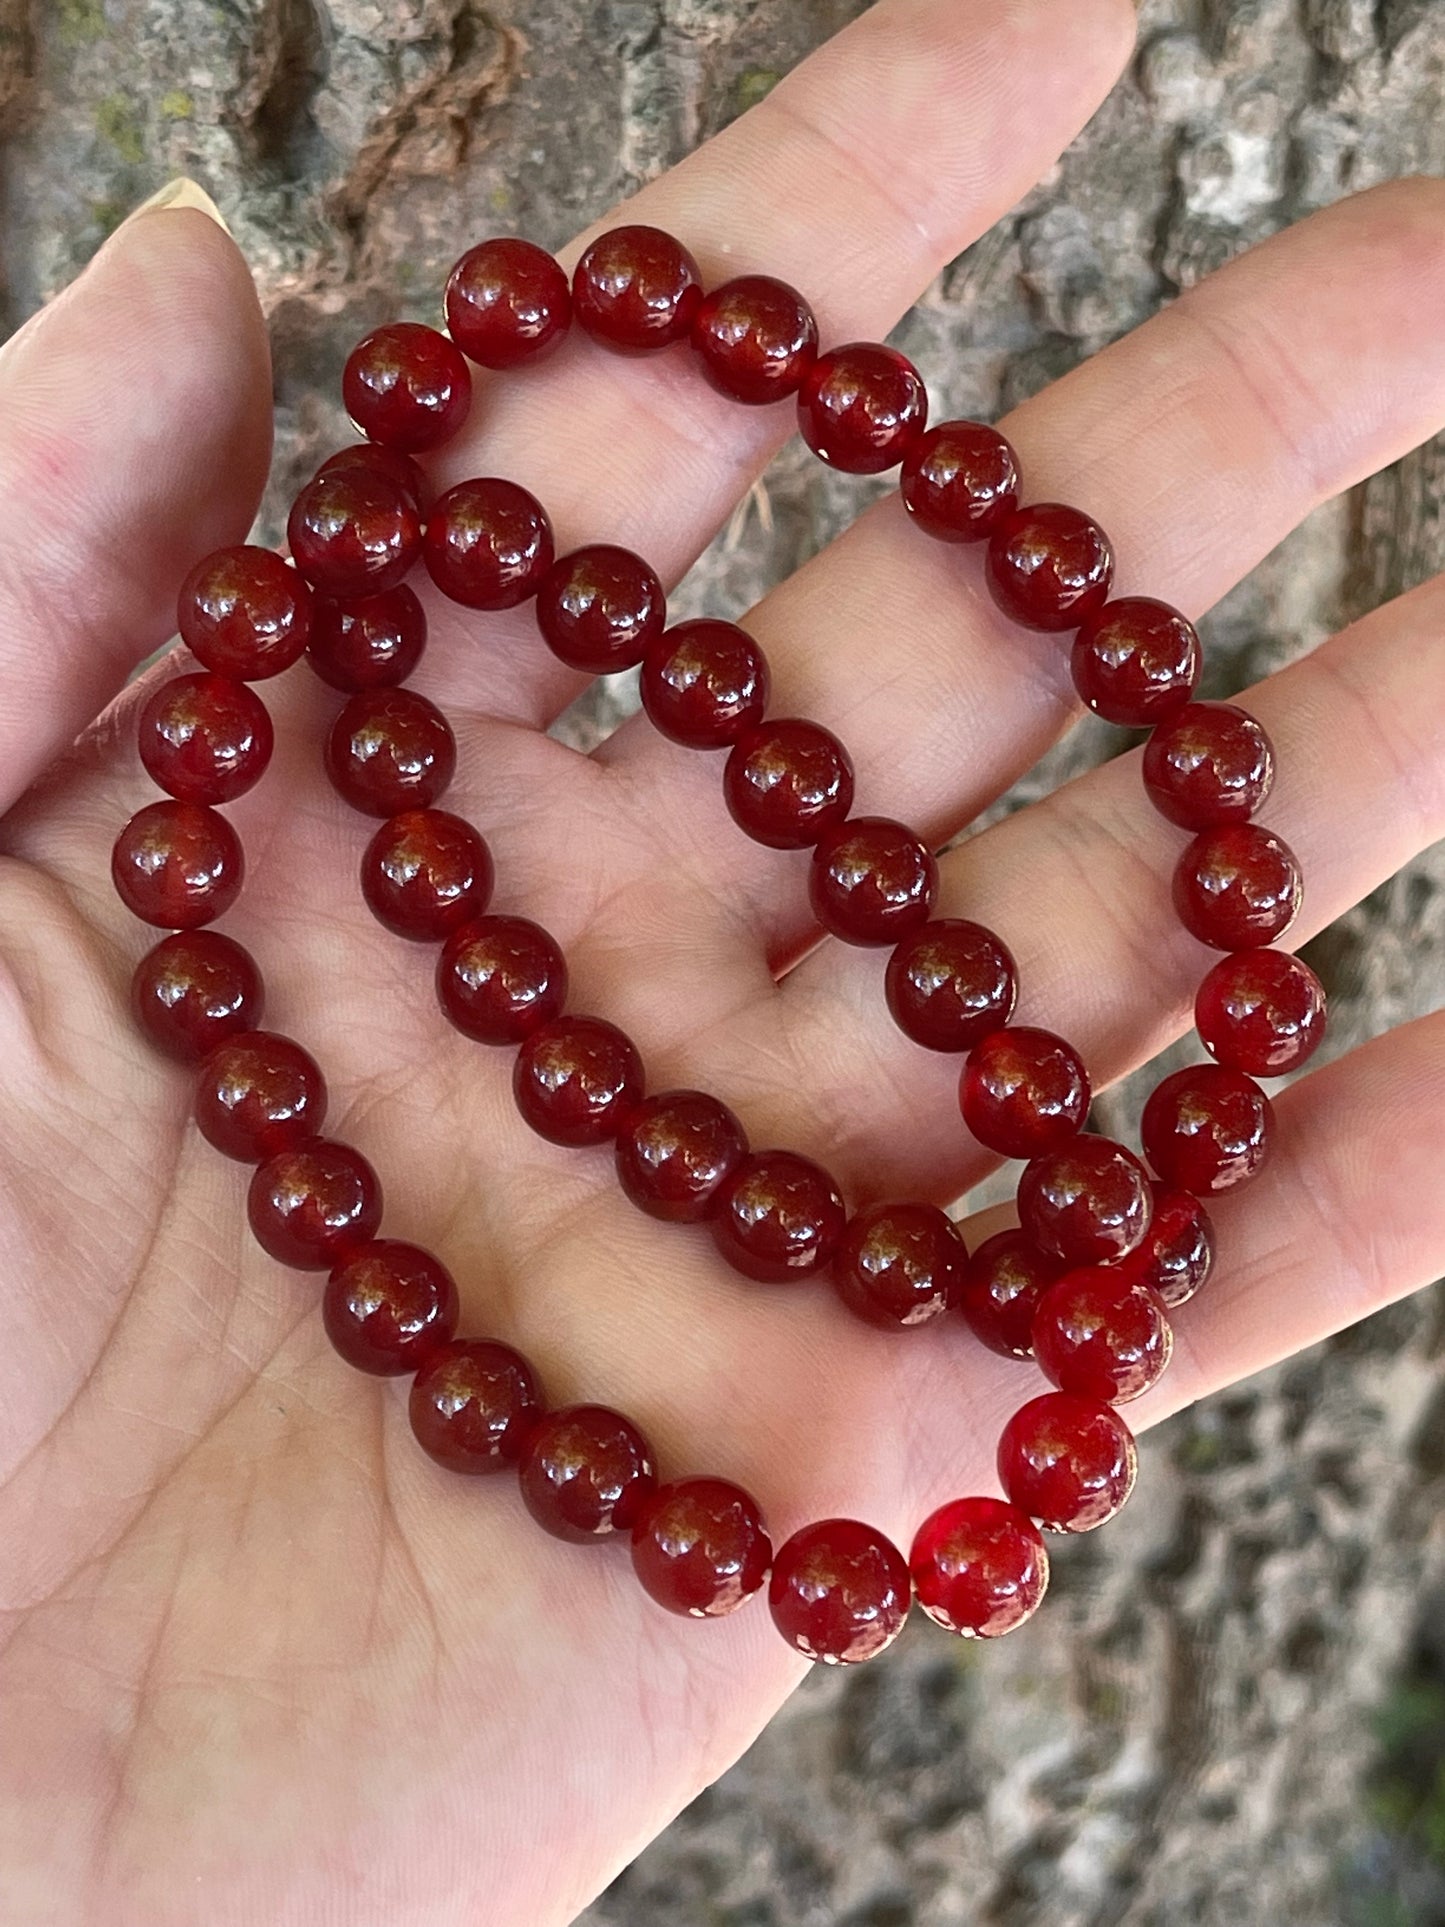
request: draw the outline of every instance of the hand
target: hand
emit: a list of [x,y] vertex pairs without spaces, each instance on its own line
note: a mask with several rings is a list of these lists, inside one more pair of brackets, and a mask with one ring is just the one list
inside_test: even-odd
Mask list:
[[[282,1271],[246,1235],[243,1172],[196,1139],[184,1073],[159,1061],[130,1026],[125,985],[147,938],[111,895],[107,851],[123,819],[153,793],[135,763],[133,664],[168,636],[178,580],[197,555],[246,533],[268,462],[269,380],[263,325],[239,254],[200,213],[141,215],[0,359],[0,1246],[6,1326],[0,1366],[1,1911],[7,1920],[185,1927],[207,1921],[561,1924],[751,1740],[802,1672],[759,1602],[717,1625],[672,1621],[638,1591],[622,1548],[567,1548],[531,1525],[509,1482],[449,1478],[413,1446],[400,1386],[353,1375],[327,1349],[313,1279]],[[646,1426],[669,1470],[716,1470],[757,1493],[778,1536],[829,1512],[868,1517],[900,1541],[944,1498],[989,1485],[998,1425],[1034,1382],[954,1327],[891,1340],[852,1322],[824,1288],[768,1291],[728,1273],[704,1238],[644,1220],[617,1195],[607,1154],[557,1151],[529,1135],[512,1108],[507,1058],[462,1043],[433,1007],[427,958],[371,922],[354,881],[364,829],[327,789],[317,749],[333,700],[299,667],[265,688],[279,742],[268,780],[233,809],[252,867],[232,928],[268,974],[268,1022],[316,1050],[333,1088],[333,1125],[381,1170],[390,1232],[435,1247],[463,1282],[466,1330],[513,1339],[538,1362],[551,1397],[614,1401]],[[956,1197],[989,1167],[954,1120],[955,1064],[910,1047],[886,1017],[876,956],[828,944],[780,976],[809,938],[799,863],[747,844],[720,808],[717,767],[630,723],[587,759],[541,733],[578,690],[522,616],[474,623],[437,601],[420,686],[444,702],[461,742],[454,806],[482,826],[499,861],[498,907],[539,916],[568,947],[576,999],[636,1036],[655,1082],[702,1083],[736,1106],[753,1136],[825,1158],[851,1197]],[[1445,187],[1421,180],[1347,201],[1256,249],[1011,417],[1031,493],[1079,501],[1113,534],[1123,585],[1204,611],[1314,507],[1445,425]],[[745,264],[798,283],[833,341],[879,334],[1048,167],[1112,83],[1131,41],[1126,0],[884,0],[718,139],[638,197],[630,212],[684,235],[714,279]],[[746,617],[775,664],[779,707],[835,727],[857,760],[860,797],[944,843],[1033,762],[1073,716],[1065,652],[1000,620],[982,589],[978,561],[921,540],[891,497]],[[1130,1421],[1154,1419],[1422,1285],[1445,1259],[1445,1020],[1437,1015],[1347,1055],[1285,1093],[1270,1172],[1219,1208],[1220,1270],[1179,1320],[1176,1365]],[[1027,1015],[1073,1038],[1102,1085],[1179,1035],[1204,958],[1167,909],[1175,833],[1150,815],[1131,754],[967,842],[944,860],[944,907],[998,928],[1019,956]],[[673,361],[640,367],[576,343],[545,370],[484,386],[472,431],[437,474],[506,473],[539,492],[562,538],[627,541],[675,579],[713,534],[790,426],[790,411],[739,411]],[[1246,695],[1281,752],[1271,819],[1306,864],[1303,941],[1445,829],[1445,582],[1404,597]]]

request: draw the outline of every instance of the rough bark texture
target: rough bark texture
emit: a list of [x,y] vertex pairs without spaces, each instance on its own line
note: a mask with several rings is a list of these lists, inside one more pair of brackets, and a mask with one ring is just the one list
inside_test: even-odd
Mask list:
[[[1414,1654],[1404,1701],[1428,1688],[1445,1562],[1435,1519],[1445,1470],[1445,1305],[1432,1294],[1183,1417],[1145,1443],[1142,1497],[1102,1539],[1063,1547],[1051,1607],[1026,1637],[982,1653],[920,1628],[886,1662],[852,1677],[814,1676],[739,1767],[688,1811],[585,1917],[595,1927],[846,1927],[1405,1922],[1445,1921],[1440,1875],[1369,1818],[1359,1792],[1374,1750],[1370,1716]],[[777,75],[859,9],[851,0],[113,0],[0,0],[0,138],[4,138],[3,301],[14,324],[70,276],[123,211],[173,172],[195,172],[217,193],[255,267],[275,331],[281,487],[341,431],[336,379],[347,342],[380,317],[430,313],[446,265],[468,238],[505,228],[556,243],[757,98]],[[1436,0],[1147,0],[1135,70],[1053,177],[945,274],[900,332],[950,412],[1000,412],[1258,237],[1354,187],[1413,170],[1445,172],[1445,8]],[[1215,693],[1230,689],[1445,562],[1445,453],[1437,444],[1316,516],[1209,619]],[[1445,968],[1445,864],[1437,851],[1313,946],[1335,993],[1334,1051],[1437,1000]],[[785,453],[762,495],[700,567],[692,595],[734,609],[830,534],[857,505],[856,489]],[[1110,748],[1105,731],[1080,730],[1020,792],[1028,795]]]

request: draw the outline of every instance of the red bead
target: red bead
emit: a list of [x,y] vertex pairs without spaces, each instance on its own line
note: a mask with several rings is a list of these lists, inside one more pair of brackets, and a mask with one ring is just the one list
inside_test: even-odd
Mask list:
[[1185,617],[1167,604],[1143,596],[1109,601],[1081,627],[1072,644],[1071,669],[1078,695],[1090,709],[1111,723],[1143,729],[1157,724],[1186,705],[1199,680],[1203,658],[1197,631]]
[[1072,1266],[1100,1264],[1124,1257],[1141,1243],[1149,1229],[1152,1201],[1148,1178],[1140,1161],[1122,1145],[1094,1134],[1078,1134],[1067,1144],[1029,1163],[1020,1180],[1017,1196],[1021,1225],[1039,1247]]
[[1215,1065],[1196,1065],[1165,1077],[1146,1101],[1140,1126],[1144,1152],[1161,1179],[1168,1185],[1203,1196],[1218,1194],[1252,1178],[1264,1166],[1271,1147],[1274,1111],[1267,1097],[1247,1075]]
[[967,1263],[967,1251],[946,1213],[927,1203],[881,1203],[860,1209],[847,1223],[832,1268],[832,1280],[840,1298],[857,1316],[874,1325],[894,1329],[922,1324],[946,1310],[959,1296]]
[[796,393],[818,351],[818,328],[811,309],[795,288],[765,275],[746,275],[725,283],[704,298],[694,318],[691,338],[708,379],[723,395],[748,404],[766,404]]
[[1205,977],[1196,995],[1195,1018],[1200,1037],[1213,1057],[1225,1067],[1257,1076],[1279,1076],[1298,1068],[1311,1057],[1325,1033],[1326,1001],[1323,986],[1311,968],[1297,957],[1270,949],[1245,951],[1223,958]]
[[1190,1300],[1202,1286],[1212,1269],[1215,1253],[1214,1227],[1204,1206],[1188,1192],[1170,1189],[1155,1182],[1153,1186],[1153,1215],[1148,1235],[1129,1261],[1129,1272],[1154,1291],[1166,1308],[1172,1311]]
[[1275,774],[1273,747],[1265,731],[1249,713],[1229,703],[1190,703],[1154,731],[1143,753],[1143,781],[1154,807],[1170,821],[1193,832],[1251,818],[1269,794]]
[[866,946],[889,945],[927,921],[937,896],[938,865],[925,844],[903,824],[882,817],[857,817],[826,833],[816,845],[809,873],[809,898],[813,913],[826,930],[848,942]]
[[449,937],[438,960],[435,985],[443,1013],[458,1030],[477,1041],[500,1046],[515,1045],[560,1015],[567,996],[567,969],[561,950],[547,931],[525,918],[491,915],[470,921]]
[[1235,951],[1271,945],[1289,929],[1298,913],[1304,891],[1298,859],[1280,837],[1256,824],[1242,821],[1201,833],[1186,849],[1175,868],[1172,891],[1174,907],[1185,928],[1200,941],[1220,950]]
[[762,719],[771,692],[767,662],[757,643],[735,624],[701,618],[673,626],[653,643],[642,662],[641,695],[648,718],[663,735],[691,749],[729,748]]
[[1032,1399],[1009,1420],[1000,1437],[997,1458],[999,1479],[1013,1505],[1051,1531],[1077,1533],[1092,1530],[1113,1517],[1130,1497],[1137,1475],[1137,1454],[1132,1433],[1112,1408],[1097,1401],[1058,1391]]
[[730,815],[752,839],[775,849],[800,849],[813,846],[826,832],[844,823],[853,800],[854,781],[851,761],[841,743],[827,730],[806,720],[780,719],[761,724],[737,739],[724,768],[724,793]]
[[721,1188],[710,1223],[719,1251],[735,1269],[756,1280],[773,1283],[793,1282],[824,1268],[838,1248],[847,1218],[842,1198],[831,1176],[814,1161],[785,1150],[767,1150],[748,1154]]
[[566,274],[553,257],[530,242],[513,237],[496,237],[467,250],[452,268],[445,291],[446,324],[455,342],[472,360],[488,368],[502,370],[539,358],[564,338],[571,321],[571,297]]
[[391,818],[376,831],[361,860],[361,886],[366,902],[378,921],[398,936],[421,942],[439,941],[485,910],[493,888],[494,870],[487,844],[470,823],[439,810],[412,810]]
[[327,741],[324,760],[331,782],[347,803],[365,814],[387,818],[406,810],[430,808],[449,786],[455,769],[456,745],[450,726],[435,705],[412,690],[383,688],[354,695],[338,714]]
[[253,1173],[248,1195],[248,1217],[254,1235],[268,1255],[296,1269],[330,1269],[337,1261],[374,1238],[381,1219],[382,1205],[380,1182],[368,1161],[350,1146],[315,1137],[272,1156]]
[[261,777],[271,757],[274,742],[271,720],[266,707],[245,684],[211,673],[185,675],[163,685],[148,699],[138,723],[138,745],[141,762],[156,783],[173,796],[189,802],[216,804],[229,801],[249,790]]
[[1046,1376],[1066,1392],[1108,1403],[1128,1402],[1148,1391],[1163,1374],[1172,1353],[1172,1332],[1164,1309],[1150,1288],[1135,1277],[1129,1264],[1119,1267],[1094,1267],[1067,1272],[1044,1292],[1034,1316],[1033,1352]]
[[422,532],[419,511],[408,493],[378,470],[356,466],[316,475],[297,495],[288,519],[288,542],[298,570],[320,591],[345,600],[381,593],[400,584],[421,554]]
[[993,1032],[971,1050],[960,1083],[960,1109],[971,1133],[987,1148],[1009,1158],[1035,1158],[1062,1147],[1080,1130],[1088,1111],[1091,1093],[1087,1072],[1075,1049],[1061,1037],[1035,1027],[1014,1026]]
[[661,581],[644,559],[624,548],[597,543],[577,550],[557,560],[537,590],[537,624],[550,649],[564,664],[590,675],[611,674],[637,665],[662,631],[667,607]]
[[697,1618],[723,1616],[737,1609],[761,1588],[769,1573],[773,1550],[756,1503],[742,1488],[714,1478],[693,1478],[659,1487],[644,1504],[632,1528],[631,1558],[640,1583],[652,1598],[672,1612]]
[[643,1065],[635,1046],[617,1027],[590,1016],[564,1016],[529,1032],[514,1062],[513,1091],[520,1113],[533,1130],[553,1143],[577,1147],[597,1144],[618,1135],[644,1091]]
[[1105,606],[1115,564],[1111,546],[1101,527],[1081,511],[1062,504],[1042,503],[1016,510],[991,536],[987,559],[987,580],[995,601],[1006,615],[1023,626],[1046,631],[1059,631],[1080,626]]
[[387,479],[394,483],[413,504],[420,515],[425,515],[430,499],[430,489],[425,474],[413,457],[397,449],[383,447],[369,441],[348,444],[327,458],[315,472],[319,476],[361,470]]
[[542,1410],[542,1399],[533,1369],[525,1358],[510,1347],[488,1340],[454,1340],[438,1348],[424,1363],[409,1392],[409,1417],[414,1436],[432,1459],[450,1471],[474,1475],[499,1471],[519,1461]]
[[306,647],[311,625],[312,598],[309,586],[281,556],[261,547],[246,545],[222,549],[202,559],[186,577],[178,599],[178,627],[183,640],[204,667],[242,681],[262,680],[280,673],[298,659]]
[[554,542],[550,523],[540,503],[526,490],[506,480],[482,478],[460,483],[439,498],[428,522],[425,541],[425,563],[434,583],[450,599],[469,607],[495,612],[517,606],[536,593],[554,560]]
[[399,685],[409,678],[423,655],[428,626],[422,606],[413,590],[404,584],[382,594],[345,603],[326,598],[316,599],[315,618],[307,653],[313,671],[329,686],[346,694]]
[[227,820],[204,805],[167,799],[136,811],[117,838],[112,855],[112,876],[117,893],[131,913],[149,924],[172,929],[193,929],[212,922],[233,906],[244,878],[244,858],[239,840]]
[[366,336],[350,353],[343,372],[342,393],[347,412],[366,436],[382,446],[409,453],[433,449],[451,439],[466,422],[471,402],[471,376],[465,358],[453,342],[433,328],[413,322],[400,321],[382,326]]
[[280,1034],[252,1031],[225,1038],[206,1057],[199,1070],[194,1105],[196,1121],[204,1138],[224,1155],[245,1162],[259,1162],[318,1134],[325,1120],[328,1098],[324,1077],[315,1059],[301,1045]]
[[579,1544],[616,1531],[630,1531],[655,1487],[655,1469],[651,1448],[642,1433],[621,1414],[599,1405],[577,1405],[546,1414],[533,1427],[520,1464],[521,1496],[537,1524],[558,1538]]
[[323,1324],[333,1346],[344,1361],[359,1370],[378,1375],[396,1375],[414,1371],[453,1337],[459,1313],[458,1291],[450,1273],[433,1255],[414,1245],[394,1240],[375,1240],[352,1253],[332,1269],[322,1299]]
[[798,424],[805,443],[830,466],[854,474],[877,474],[892,468],[909,454],[924,430],[929,405],[922,379],[908,358],[881,343],[852,343],[818,356],[806,373],[798,397]]
[[167,1055],[185,1062],[197,1061],[229,1035],[258,1027],[265,1001],[261,975],[253,958],[244,948],[219,932],[181,931],[162,939],[139,961],[132,980],[132,1007],[137,1020],[152,1042]]
[[631,353],[649,352],[687,339],[703,298],[699,268],[690,253],[673,237],[651,226],[629,225],[607,231],[587,248],[573,272],[572,295],[576,319],[589,335],[611,349]]
[[966,1051],[1008,1023],[1017,1001],[1018,983],[1014,959],[1000,940],[983,926],[964,919],[945,919],[929,922],[901,940],[888,962],[885,981],[888,1006],[898,1027],[915,1042],[937,1052]]
[[897,1638],[905,1623],[913,1594],[907,1565],[898,1549],[878,1530],[852,1519],[827,1519],[804,1527],[781,1546],[775,1555],[768,1596],[771,1614],[782,1636],[808,1659],[830,1665],[859,1663],[877,1656]]
[[747,1137],[734,1113],[716,1098],[701,1091],[677,1090],[650,1096],[638,1104],[616,1140],[617,1175],[623,1191],[638,1208],[656,1219],[677,1222],[699,1222],[710,1214],[722,1185],[734,1173],[748,1149]]
[[1000,1355],[1018,1358],[1032,1357],[1032,1322],[1040,1297],[1061,1273],[1061,1262],[1040,1250],[1021,1229],[1013,1228],[993,1235],[972,1252],[958,1295],[958,1306],[974,1333],[985,1346]]
[[935,426],[914,442],[903,463],[899,488],[906,509],[917,525],[935,539],[956,543],[984,540],[1017,509],[1020,483],[1016,454],[1006,439],[991,426],[968,420],[951,420]]
[[1049,1580],[1049,1559],[1041,1534],[1021,1510],[993,1497],[973,1497],[949,1502],[930,1515],[918,1530],[910,1552],[909,1565],[920,1606],[930,1618],[949,1631],[968,1638],[997,1638],[1015,1629],[1033,1614],[1041,1602]]

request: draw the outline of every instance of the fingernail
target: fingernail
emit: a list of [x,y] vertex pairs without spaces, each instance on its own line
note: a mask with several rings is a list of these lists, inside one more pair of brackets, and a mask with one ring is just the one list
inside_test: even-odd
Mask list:
[[134,219],[148,212],[186,208],[194,209],[205,214],[227,233],[231,231],[220,210],[209,194],[194,180],[185,176],[179,176],[169,182],[135,208],[127,219]]

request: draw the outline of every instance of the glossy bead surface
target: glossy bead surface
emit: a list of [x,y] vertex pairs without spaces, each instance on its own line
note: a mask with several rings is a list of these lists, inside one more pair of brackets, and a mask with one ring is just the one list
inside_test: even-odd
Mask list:
[[657,228],[635,224],[615,228],[601,235],[582,255],[573,273],[572,298],[577,321],[591,337],[614,350],[630,353],[650,352],[687,339],[704,296],[699,269],[690,252],[674,238]]
[[642,1060],[631,1040],[612,1024],[590,1016],[562,1016],[529,1033],[518,1052],[513,1069],[513,1092],[520,1113],[533,1130],[553,1143],[569,1146],[595,1145],[617,1135],[644,1091]]
[[195,1121],[206,1140],[226,1156],[245,1162],[258,1162],[321,1132],[329,1100],[323,1074],[314,1057],[294,1040],[278,1034],[252,1031],[225,1038],[208,1054],[199,1069],[194,1102]]
[[537,1379],[528,1361],[511,1347],[489,1340],[453,1340],[431,1354],[418,1372],[409,1394],[409,1418],[416,1440],[433,1460],[450,1471],[472,1475],[501,1471],[518,1462],[543,1407]]
[[896,350],[879,343],[852,343],[818,356],[806,373],[797,399],[800,434],[812,451],[832,467],[854,474],[879,474],[900,463],[917,442],[926,424],[928,404],[924,383],[911,362]]
[[1114,1516],[1129,1498],[1137,1476],[1137,1454],[1132,1434],[1117,1413],[1104,1403],[1057,1391],[1032,1399],[1010,1418],[1000,1437],[997,1455],[998,1477],[1013,1505],[1051,1531],[1077,1533],[1093,1530]]
[[991,1496],[950,1501],[928,1517],[917,1532],[910,1551],[909,1565],[920,1606],[929,1617],[947,1630],[967,1638],[994,1638],[1008,1633],[1028,1619],[1041,1603],[1049,1579],[1049,1560],[1042,1536],[1029,1518],[1017,1508]]
[[325,766],[332,784],[348,804],[365,814],[387,818],[407,810],[430,808],[449,786],[455,769],[456,745],[450,726],[435,705],[412,690],[386,688],[355,694],[338,714],[326,743]]
[[1038,1246],[1071,1266],[1101,1264],[1124,1257],[1143,1241],[1150,1223],[1152,1200],[1148,1177],[1140,1161],[1123,1145],[1091,1133],[1080,1133],[1060,1148],[1032,1161],[1021,1176],[1017,1196],[1021,1225]]
[[645,1501],[632,1528],[631,1552],[634,1569],[646,1593],[673,1613],[698,1618],[721,1617],[739,1608],[762,1587],[770,1571],[772,1547],[755,1500],[735,1484],[712,1478],[692,1478],[661,1486]]
[[901,940],[888,962],[885,979],[887,1002],[895,1023],[913,1041],[936,1052],[966,1051],[1006,1025],[1014,1010],[1019,989],[1014,959],[1000,940],[983,926],[962,918],[931,921]]
[[881,817],[857,817],[824,834],[816,845],[809,873],[809,899],[815,917],[829,933],[860,946],[890,945],[927,921],[938,892],[938,866],[930,850],[906,825]]
[[936,425],[916,440],[903,461],[899,488],[907,513],[930,537],[947,542],[972,542],[988,538],[1017,508],[1020,483],[1016,454],[1007,440],[996,430],[981,422],[953,420]]
[[737,1168],[748,1149],[747,1137],[733,1111],[710,1094],[693,1090],[676,1090],[645,1097],[635,1108],[616,1140],[616,1171],[623,1191],[638,1208],[656,1219],[675,1222],[699,1222],[710,1214],[722,1186]]
[[1164,1308],[1149,1287],[1133,1276],[1133,1268],[1126,1263],[1123,1267],[1093,1267],[1065,1273],[1042,1295],[1033,1320],[1033,1349],[1044,1374],[1065,1392],[1106,1403],[1130,1402],[1151,1388],[1166,1370],[1172,1350],[1172,1333]]
[[398,1375],[419,1369],[436,1349],[453,1338],[459,1314],[458,1290],[450,1273],[433,1255],[414,1245],[395,1240],[375,1240],[350,1254],[331,1270],[322,1300],[323,1325],[336,1352],[353,1368],[377,1375]]
[[552,565],[555,551],[551,525],[541,504],[525,489],[504,479],[480,478],[456,484],[436,501],[427,524],[424,553],[427,569],[435,585],[452,600],[469,607],[490,611],[514,608],[535,594]]
[[1251,818],[1267,797],[1273,785],[1275,766],[1272,744],[1260,724],[1244,710],[1229,703],[1190,703],[1154,731],[1143,752],[1143,782],[1154,807],[1168,820],[1193,832]]
[[118,895],[133,915],[154,926],[176,929],[197,929],[224,914],[238,898],[244,877],[244,858],[239,840],[228,821],[206,806],[170,799],[141,808],[122,829],[112,851],[112,876]]
[[747,275],[727,282],[704,297],[692,323],[691,338],[707,378],[721,393],[749,405],[767,404],[796,393],[818,351],[818,329],[811,309],[795,288],[766,275]]
[[1102,609],[1107,599],[1114,567],[1112,547],[1099,525],[1080,511],[1062,504],[1042,503],[1016,510],[991,536],[987,559],[987,580],[994,599],[1006,615],[1023,626],[1050,632],[1078,627]]
[[380,326],[356,345],[345,363],[342,380],[343,401],[349,415],[366,436],[376,444],[410,453],[436,448],[452,438],[466,422],[471,402],[471,376],[466,360],[455,343],[436,330],[417,322],[399,321]]
[[734,1269],[755,1280],[768,1283],[794,1282],[812,1275],[830,1262],[840,1243],[846,1221],[843,1199],[829,1172],[812,1160],[787,1150],[766,1150],[746,1155],[719,1190],[709,1222],[717,1248]]
[[1215,1255],[1215,1240],[1212,1222],[1203,1204],[1193,1194],[1166,1186],[1153,1182],[1153,1214],[1148,1235],[1129,1260],[1130,1273],[1153,1290],[1167,1309],[1172,1310],[1188,1302],[1203,1285],[1212,1269]]
[[422,606],[413,589],[404,584],[381,594],[346,603],[318,596],[307,656],[314,673],[329,686],[346,694],[399,685],[409,678],[423,655],[428,626]]
[[319,474],[301,489],[288,516],[288,543],[297,568],[321,592],[344,600],[381,593],[400,584],[421,554],[422,530],[418,509],[408,493],[378,470],[357,466]]
[[498,1046],[515,1045],[559,1015],[565,1005],[568,981],[565,959],[554,939],[540,926],[524,918],[494,915],[469,921],[449,937],[438,960],[435,985],[444,1014],[459,1031],[477,1041]]
[[455,343],[475,362],[490,369],[505,370],[542,357],[565,337],[571,321],[571,296],[566,273],[549,253],[521,238],[495,237],[469,249],[455,264],[446,283],[445,308],[448,329]]
[[368,440],[347,445],[327,458],[316,471],[318,476],[359,470],[381,476],[396,485],[423,516],[432,497],[427,478],[414,458],[398,449],[383,447]]
[[854,780],[851,761],[841,743],[828,730],[806,720],[780,719],[759,724],[738,739],[724,767],[724,796],[730,815],[753,840],[776,849],[806,849],[846,819],[853,800]]
[[420,942],[440,941],[486,909],[493,888],[494,870],[487,844],[471,824],[449,813],[436,810],[406,811],[388,820],[376,831],[361,860],[361,886],[366,902],[378,921],[397,936]]
[[1186,848],[1174,871],[1172,894],[1175,910],[1188,932],[1217,950],[1234,951],[1267,946],[1278,940],[1294,922],[1302,901],[1303,885],[1298,859],[1280,837],[1256,824],[1244,821],[1203,832]]
[[1270,949],[1243,951],[1220,960],[1204,978],[1195,997],[1195,1020],[1201,1039],[1216,1061],[1228,1068],[1257,1076],[1280,1076],[1297,1068],[1309,1059],[1325,1034],[1326,1002],[1323,986],[1313,970],[1298,957]]
[[242,946],[217,931],[180,931],[161,940],[139,961],[132,979],[132,1010],[150,1041],[167,1055],[183,1062],[197,1062],[226,1037],[259,1026],[264,1002],[263,980],[254,959]]
[[1031,1358],[1033,1318],[1043,1292],[1061,1275],[1061,1262],[1038,1248],[1021,1228],[1003,1230],[984,1241],[970,1256],[957,1299],[958,1307],[975,1335],[989,1350],[1013,1358]]
[[258,546],[242,545],[219,550],[199,561],[186,578],[178,599],[178,629],[184,642],[203,665],[217,673],[245,681],[263,680],[282,672],[299,658],[306,646],[311,626],[312,596],[308,585],[280,555]]
[[1199,680],[1202,664],[1201,646],[1195,628],[1179,611],[1150,597],[1128,597],[1107,602],[1078,631],[1071,649],[1071,670],[1077,693],[1089,709],[1111,723],[1132,728],[1153,727],[1187,704]]
[[572,552],[555,562],[537,590],[536,615],[538,626],[552,653],[568,666],[590,675],[612,674],[638,664],[664,628],[666,603],[661,581],[643,558],[624,548],[597,543]]
[[248,1193],[248,1217],[254,1236],[271,1257],[295,1269],[330,1269],[338,1260],[375,1237],[381,1219],[382,1205],[380,1182],[368,1161],[351,1146],[315,1137],[284,1150],[256,1167]]
[[1091,1093],[1088,1075],[1076,1050],[1062,1038],[1036,1027],[1013,1026],[991,1033],[970,1051],[960,1083],[960,1105],[966,1125],[983,1146],[1009,1158],[1036,1158],[1065,1145],[1081,1128],[1088,1111]]
[[650,721],[664,736],[691,749],[729,748],[762,719],[770,695],[770,676],[764,654],[752,638],[734,624],[710,618],[676,624],[656,640],[645,655],[640,679],[642,703]]
[[575,1405],[544,1415],[533,1426],[520,1463],[520,1483],[523,1500],[535,1521],[555,1537],[581,1544],[616,1531],[630,1531],[656,1485],[652,1449],[638,1428],[616,1411],[599,1405]]
[[251,789],[265,771],[273,749],[273,729],[267,708],[244,683],[211,673],[180,676],[158,688],[146,703],[138,722],[137,736],[140,759],[154,781],[171,795],[189,802],[216,804],[229,801]]
[[1273,1110],[1268,1098],[1247,1075],[1215,1065],[1196,1065],[1164,1078],[1147,1100],[1140,1123],[1144,1152],[1159,1177],[1168,1185],[1201,1196],[1215,1195],[1249,1180],[1264,1166],[1272,1146]]
[[958,1298],[967,1264],[967,1251],[947,1214],[928,1203],[879,1203],[858,1210],[847,1222],[831,1269],[832,1282],[843,1303],[860,1318],[881,1328],[896,1329],[922,1324],[946,1311]]
[[826,1519],[804,1527],[776,1550],[768,1595],[771,1615],[781,1635],[809,1660],[829,1665],[861,1663],[878,1655],[896,1639],[907,1619],[912,1593],[908,1566],[898,1549],[877,1529],[852,1519]]

